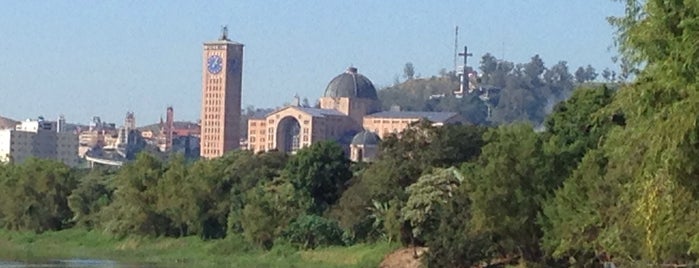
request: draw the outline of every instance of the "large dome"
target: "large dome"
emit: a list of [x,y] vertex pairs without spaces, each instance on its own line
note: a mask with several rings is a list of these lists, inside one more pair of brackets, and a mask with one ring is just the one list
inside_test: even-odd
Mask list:
[[351,144],[354,145],[379,145],[380,141],[380,139],[378,135],[370,131],[366,130],[363,131],[358,133],[353,137]]
[[324,96],[336,98],[344,97],[353,98],[361,98],[378,100],[376,90],[374,86],[370,80],[364,76],[358,73],[356,68],[350,67],[343,73],[337,76],[331,80],[326,89]]

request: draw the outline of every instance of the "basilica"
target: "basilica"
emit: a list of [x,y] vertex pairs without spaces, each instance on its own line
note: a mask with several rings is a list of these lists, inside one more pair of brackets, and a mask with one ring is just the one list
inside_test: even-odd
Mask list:
[[343,73],[338,75],[329,82],[324,94],[320,99],[318,107],[313,108],[300,105],[297,98],[292,104],[267,114],[256,116],[248,120],[248,134],[247,149],[257,152],[276,150],[292,153],[315,142],[325,140],[334,140],[343,146],[353,161],[371,161],[376,155],[380,139],[392,134],[401,132],[412,123],[424,119],[429,120],[433,125],[456,124],[464,122],[464,118],[457,113],[449,112],[428,112],[400,111],[396,109],[389,111],[381,111],[381,104],[374,86],[370,80],[358,72],[356,68],[350,67]]

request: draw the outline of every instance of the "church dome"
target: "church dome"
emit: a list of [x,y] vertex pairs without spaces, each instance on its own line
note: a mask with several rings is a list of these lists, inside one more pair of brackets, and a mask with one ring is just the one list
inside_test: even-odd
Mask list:
[[357,133],[353,138],[351,144],[354,145],[379,145],[380,141],[380,139],[378,135],[370,131],[364,130],[364,131]]
[[376,89],[370,80],[357,72],[357,68],[353,67],[350,67],[343,73],[337,76],[331,80],[326,89],[324,96],[327,97],[339,98],[343,97],[354,98],[360,98],[378,100]]

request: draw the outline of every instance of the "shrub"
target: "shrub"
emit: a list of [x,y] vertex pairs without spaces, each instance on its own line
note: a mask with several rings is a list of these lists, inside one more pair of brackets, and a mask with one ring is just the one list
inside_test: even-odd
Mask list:
[[286,229],[283,237],[293,245],[302,249],[312,249],[318,246],[339,245],[343,245],[343,232],[336,221],[334,221],[315,215],[302,215],[293,221]]

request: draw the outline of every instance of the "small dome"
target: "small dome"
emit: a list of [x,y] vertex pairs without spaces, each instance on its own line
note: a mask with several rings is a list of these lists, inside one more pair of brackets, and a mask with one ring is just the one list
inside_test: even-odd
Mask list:
[[351,144],[354,145],[377,145],[380,143],[380,139],[378,135],[370,131],[364,130],[364,131],[357,133],[353,138]]
[[331,80],[326,89],[324,96],[336,98],[344,97],[353,98],[363,98],[367,99],[378,100],[376,89],[370,80],[357,72],[357,68],[353,67],[350,67],[343,73],[337,76]]

